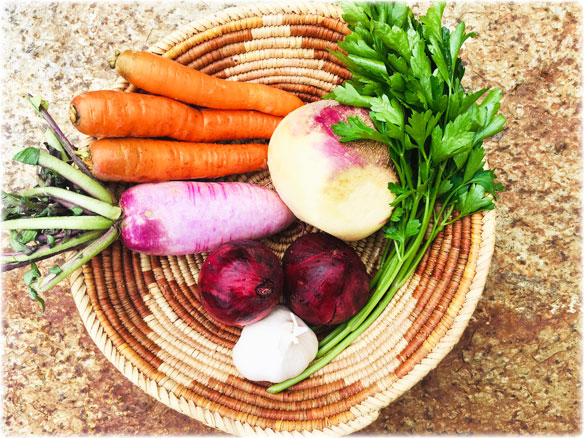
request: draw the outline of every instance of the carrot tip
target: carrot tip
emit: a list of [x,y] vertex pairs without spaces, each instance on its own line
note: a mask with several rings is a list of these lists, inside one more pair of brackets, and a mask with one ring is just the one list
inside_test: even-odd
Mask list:
[[77,109],[75,105],[73,104],[71,104],[69,110],[69,117],[71,121],[74,125],[77,125],[79,121],[79,114]]
[[116,65],[116,62],[118,58],[121,53],[119,50],[115,50],[114,54],[108,61],[110,68],[114,69]]

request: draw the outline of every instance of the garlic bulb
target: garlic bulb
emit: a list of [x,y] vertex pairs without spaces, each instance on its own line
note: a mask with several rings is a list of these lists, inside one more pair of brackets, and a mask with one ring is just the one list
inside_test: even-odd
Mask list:
[[313,331],[299,318],[283,305],[276,305],[268,316],[243,328],[240,337],[233,350],[233,358],[235,366],[242,375],[251,381],[265,381],[277,383],[296,376],[306,369],[310,362],[315,358],[318,348],[318,340]]

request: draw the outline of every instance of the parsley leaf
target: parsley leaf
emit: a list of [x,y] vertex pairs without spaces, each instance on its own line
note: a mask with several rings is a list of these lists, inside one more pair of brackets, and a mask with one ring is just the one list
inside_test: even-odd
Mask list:
[[487,192],[494,196],[493,197],[497,198],[497,192],[500,192],[504,190],[502,184],[493,182],[495,181],[494,169],[487,170],[480,168],[475,174],[467,183],[475,183],[481,186]]
[[456,203],[456,207],[462,217],[483,210],[490,210],[494,208],[493,198],[485,194],[483,186],[476,184],[471,184],[469,190],[459,194],[458,199]]
[[346,122],[342,121],[332,127],[334,134],[340,136],[340,142],[348,142],[358,140],[367,139],[380,142],[384,142],[383,136],[376,130],[368,126],[357,116],[349,116]]
[[487,138],[496,134],[502,130],[506,121],[505,117],[500,114],[495,116],[493,120],[485,127],[479,131],[476,132],[473,141],[475,144]]
[[333,92],[325,96],[325,98],[333,98],[339,102],[348,105],[360,107],[370,107],[370,98],[367,97],[360,94],[350,82],[345,82],[344,84],[334,89]]
[[452,122],[448,122],[443,133],[441,126],[436,126],[432,132],[432,143],[431,148],[433,163],[438,164],[445,160],[470,149],[473,145],[474,133],[469,131],[470,113],[465,113],[460,115]]
[[406,59],[409,59],[411,55],[411,51],[407,34],[405,30],[397,26],[391,26],[385,23],[375,21],[373,34],[378,38],[390,49],[400,56]]
[[361,24],[369,24],[369,16],[371,16],[371,13],[367,14],[368,5],[364,4],[351,3],[347,3],[343,5],[343,13],[342,18],[348,23],[352,25]]
[[464,181],[467,182],[473,177],[478,170],[483,168],[484,164],[485,153],[484,148],[480,147],[472,149],[468,157],[464,171]]
[[434,115],[431,110],[427,110],[426,112],[420,113],[416,111],[412,111],[411,115],[405,128],[406,132],[413,138],[419,148],[423,149],[427,139],[439,120],[441,114]]
[[376,121],[385,123],[384,127],[382,131],[388,137],[396,139],[401,139],[403,134],[403,121],[404,117],[403,110],[398,101],[394,98],[390,100],[387,95],[383,95],[381,98],[371,98],[371,111],[370,116]]
[[463,44],[467,39],[471,37],[475,38],[475,33],[465,33],[465,22],[459,22],[455,30],[450,36],[450,41],[449,39],[450,47],[450,56],[453,63],[452,66],[453,71],[455,67],[454,62],[456,62],[460,50]]

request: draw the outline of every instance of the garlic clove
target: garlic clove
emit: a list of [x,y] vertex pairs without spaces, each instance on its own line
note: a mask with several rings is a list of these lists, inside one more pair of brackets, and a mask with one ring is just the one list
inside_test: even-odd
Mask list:
[[278,383],[301,373],[315,357],[318,349],[318,340],[313,331],[299,318],[283,305],[277,305],[268,316],[257,322],[246,326],[242,330],[241,335],[233,350],[233,358],[235,366],[242,375],[251,381],[268,381],[274,383]]

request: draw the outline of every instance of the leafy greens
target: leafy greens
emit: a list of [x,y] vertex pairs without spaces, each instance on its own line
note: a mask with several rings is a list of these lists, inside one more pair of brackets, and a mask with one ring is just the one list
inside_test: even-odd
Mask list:
[[497,194],[504,189],[495,179],[494,171],[485,169],[483,140],[501,131],[505,123],[504,115],[499,114],[501,91],[497,89],[468,92],[461,83],[465,70],[459,55],[463,43],[475,33],[465,33],[465,23],[459,22],[453,31],[441,25],[445,3],[433,3],[424,16],[416,19],[411,9],[402,3],[348,3],[343,5],[343,18],[352,32],[337,44],[340,50],[332,52],[352,72],[352,78],[336,88],[326,97],[344,104],[367,108],[376,128],[369,127],[356,116],[333,126],[333,132],[344,142],[366,139],[380,141],[387,145],[400,184],[390,183],[388,189],[395,195],[393,212],[384,230],[387,241],[379,269],[371,283],[372,293],[368,302],[358,314],[339,326],[319,343],[318,360],[300,375],[269,388],[268,392],[279,392],[306,378],[327,364],[372,324],[414,271],[430,244],[445,227],[457,220],[480,211],[493,209]]

